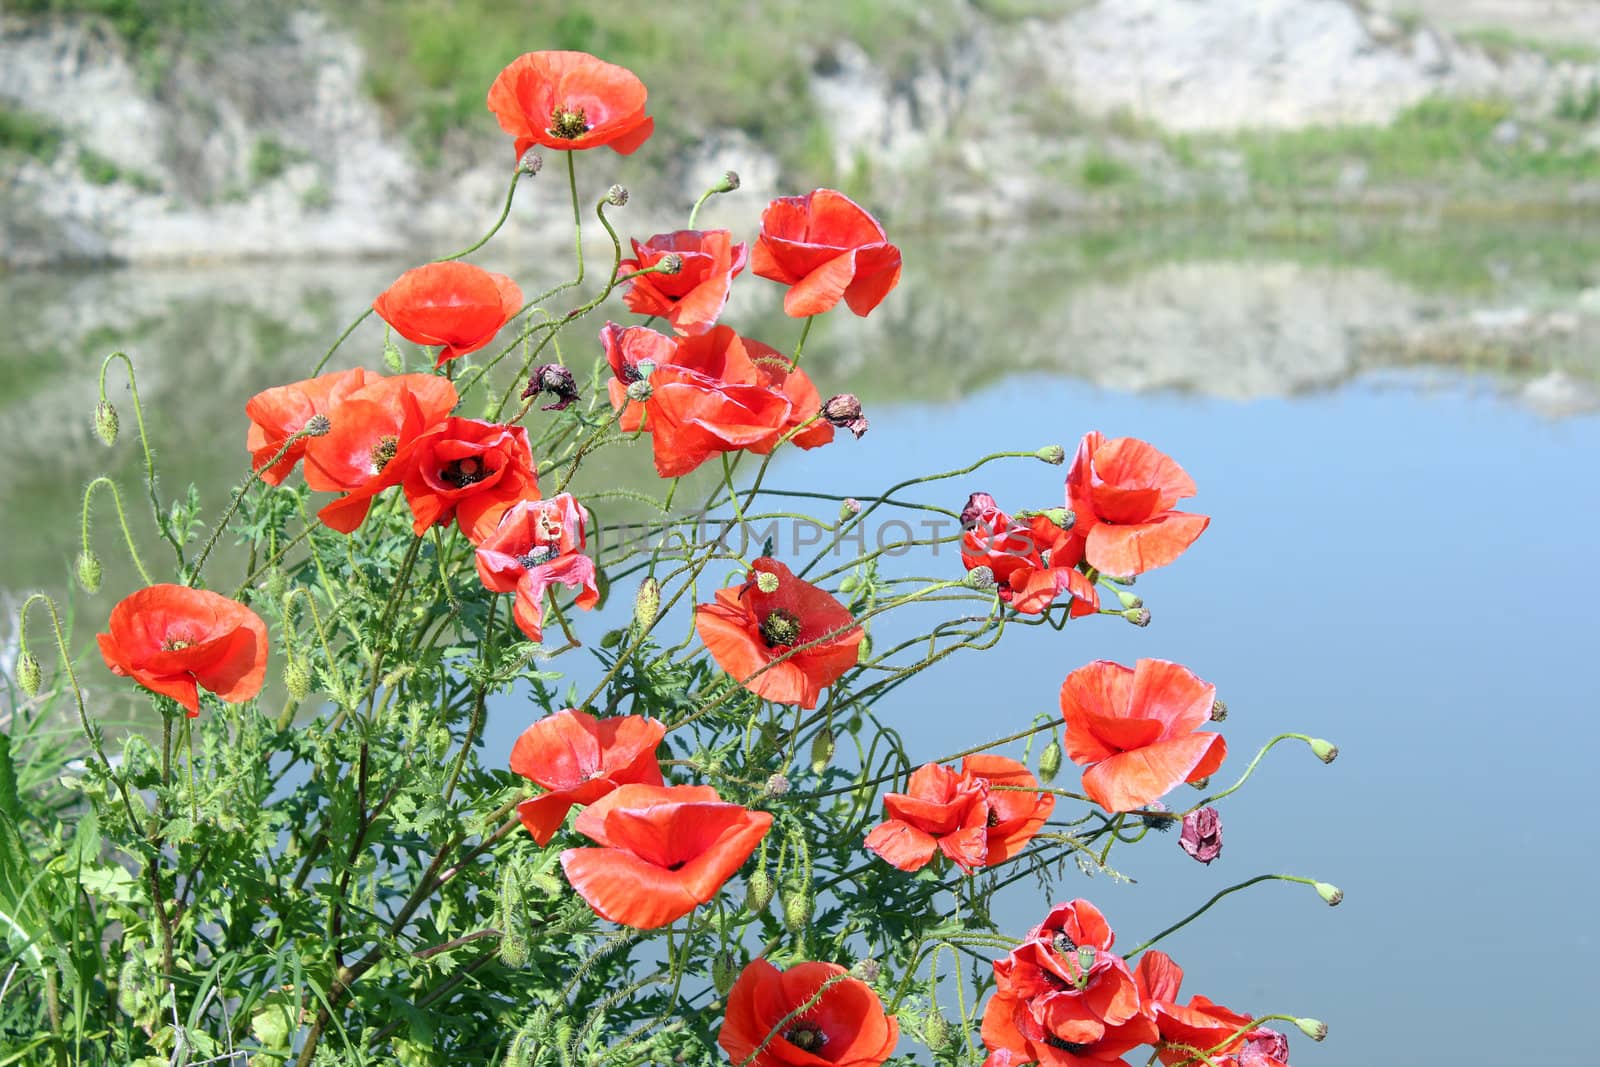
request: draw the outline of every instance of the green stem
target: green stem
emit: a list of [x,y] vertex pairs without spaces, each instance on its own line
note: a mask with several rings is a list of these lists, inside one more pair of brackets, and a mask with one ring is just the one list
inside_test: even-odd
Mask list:
[[99,395],[101,402],[106,402],[105,387],[106,374],[112,361],[120,359],[124,364],[128,374],[129,386],[134,408],[136,423],[145,465],[147,488],[155,522],[159,531],[175,552],[180,570],[184,564],[184,555],[181,545],[172,531],[166,515],[161,506],[157,491],[157,474],[144,420],[132,360],[125,352],[117,351],[112,353],[103,361],[99,376]]
[[1298,876],[1279,874],[1264,874],[1246,880],[1219,891],[1200,907],[1182,919],[1125,953],[1125,958],[1130,960],[1170,934],[1180,929],[1202,915],[1226,896],[1262,882],[1275,880],[1298,883],[1314,886],[1318,883],[1314,879]]
[[441,257],[435,262],[445,262],[460,259],[476,251],[488,242],[504,224],[509,215],[517,186],[524,172],[519,164],[514,170],[509,184],[501,213],[487,233],[471,245],[453,254]]
[[280,448],[266,463],[254,468],[246,479],[236,490],[228,507],[217,522],[188,576],[190,584],[198,580],[205,564],[222,533],[237,511],[247,493],[261,478],[264,472],[279,463],[295,444],[306,437],[317,436],[305,427],[289,436]]
[[152,577],[140,558],[130,531],[119,492],[115,484],[105,476],[99,476],[89,483],[84,492],[82,512],[82,549],[86,555],[90,550],[90,526],[91,498],[97,488],[104,486],[110,489],[118,519],[130,557],[141,578],[147,586],[154,583]]

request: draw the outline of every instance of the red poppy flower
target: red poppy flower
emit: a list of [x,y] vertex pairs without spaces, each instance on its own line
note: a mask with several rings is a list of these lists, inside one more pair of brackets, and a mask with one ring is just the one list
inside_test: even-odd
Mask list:
[[[623,328],[608,322],[599,335],[615,376],[608,386],[623,432],[651,432],[656,470],[664,478],[688,473],[715,454],[743,450],[766,454],[788,433],[821,409],[820,397],[812,381],[773,348],[740,336],[727,326],[718,326],[701,335],[674,339],[642,327]],[[819,420],[790,439],[802,449],[831,442],[834,428]],[[651,391],[646,401],[630,400],[626,392],[630,383],[647,380]]]
[[481,582],[495,593],[515,592],[514,618],[522,632],[532,641],[542,641],[542,603],[545,591],[555,584],[581,589],[575,603],[586,610],[595,607],[599,598],[594,562],[584,554],[586,513],[570,494],[563,493],[548,501],[519,501],[505,513],[497,527],[476,549],[476,563]]
[[245,411],[250,421],[246,444],[251,454],[252,466],[260,471],[261,480],[271,485],[279,485],[286,479],[305,452],[307,439],[295,441],[279,462],[269,468],[263,468],[295,433],[299,432],[314,415],[324,415],[349,395],[381,377],[362,368],[356,368],[264,390],[247,401]]
[[1001,509],[990,494],[973,493],[961,515],[965,531],[961,552],[963,564],[968,570],[983,565],[993,572],[1000,599],[1022,614],[1040,614],[1048,610],[1063,593],[1069,596],[1069,615],[1076,618],[1099,611],[1099,598],[1093,582],[1079,568],[1083,561],[1081,537],[1056,525],[1047,515],[1034,515],[1025,526]]
[[1285,1035],[1266,1027],[1261,1027],[1246,1034],[1243,1045],[1235,1055],[1218,1059],[1218,1067],[1288,1067],[1288,1041]]
[[502,516],[518,501],[539,499],[539,490],[525,428],[495,424],[467,418],[451,418],[415,441],[404,475],[404,490],[414,518],[413,531],[420,535],[431,526],[456,520],[464,536],[478,544],[493,533]]
[[515,317],[522,307],[522,291],[509,277],[458,261],[432,263],[407,271],[373,302],[375,312],[406,339],[423,346],[440,346],[436,366],[479,349],[491,342],[506,322]]
[[430,374],[412,374],[378,379],[350,394],[329,412],[330,433],[307,441],[304,474],[310,489],[345,494],[319,511],[318,516],[329,527],[347,534],[357,528],[367,515],[373,495],[402,482],[414,443],[420,436],[445,419],[458,400],[455,388],[447,379]]
[[579,51],[536,51],[519,56],[500,72],[488,92],[487,105],[504,131],[516,138],[515,151],[519,158],[533,145],[572,151],[608,146],[620,154],[630,155],[653,133],[653,119],[646,115],[647,89],[633,72]]
[[1102,573],[1127,577],[1171,563],[1199,537],[1209,523],[1209,517],[1171,510],[1178,501],[1196,494],[1195,484],[1176,462],[1145,442],[1132,438],[1105,439],[1099,431],[1090,431],[1081,442],[1066,479],[1067,505],[1076,515],[1074,534],[1085,538],[1084,559]]
[[825,313],[843,299],[856,315],[867,316],[900,281],[901,255],[897,247],[888,242],[881,224],[869,213],[840,192],[820,188],[807,195],[774,199],[763,214],[761,233],[751,257],[752,273],[792,287],[783,301],[786,313],[795,318]]
[[746,244],[733,242],[728,230],[683,230],[653,236],[643,243],[632,239],[634,259],[622,261],[619,269],[628,273],[652,267],[668,254],[678,254],[683,264],[677,274],[649,274],[633,279],[623,301],[636,314],[664,317],[679,336],[705,333],[715,325],[727,302],[733,278],[745,267],[747,256]]
[[984,864],[987,854],[988,785],[980,780],[960,774],[940,764],[927,763],[911,774],[905,794],[889,793],[882,798],[887,819],[866,835],[865,847],[902,871],[916,871],[931,861],[937,850],[968,872]]
[[268,658],[268,634],[264,622],[249,608],[218,593],[171,584],[159,584],[136,591],[118,603],[110,613],[109,632],[96,635],[106,667],[119,676],[130,677],[148,690],[170,697],[186,708],[191,718],[199,714],[198,688],[204,688],[229,703],[243,703],[255,697],[262,687]]
[[1233,1012],[1199,995],[1192,997],[1188,1005],[1177,1004],[1177,998],[1183,975],[1182,969],[1164,952],[1152,950],[1142,955],[1134,974],[1146,1015],[1157,1025],[1161,1045],[1177,1045],[1185,1048],[1159,1048],[1158,1053],[1162,1063],[1170,1065],[1192,1061],[1192,1049],[1220,1056],[1242,1051],[1246,1040],[1246,1030],[1253,1018]]
[[1066,726],[1064,744],[1068,757],[1084,767],[1084,793],[1111,812],[1124,812],[1147,806],[1181,783],[1198,781],[1217,771],[1226,755],[1226,742],[1219,734],[1194,732],[1210,719],[1216,688],[1202,681],[1186,668],[1165,660],[1140,659],[1133,669],[1102,659],[1071,672],[1062,686],[1060,701]]
[[[1054,808],[1054,796],[1048,793],[1027,791],[1039,788],[1039,782],[1024,764],[1006,757],[988,754],[973,754],[962,759],[962,778],[986,783],[986,865],[1002,862],[1018,854],[1044,825]],[[993,788],[994,786],[1021,787],[1027,788]]]
[[[747,964],[729,992],[725,1018],[717,1041],[735,1067],[877,1067],[891,1055],[899,1039],[897,1019],[886,1014],[878,996],[865,982],[847,976],[844,967],[827,962],[802,962],[783,972],[762,958]],[[800,1012],[814,997],[817,1002]]]
[[832,684],[857,662],[863,634],[848,609],[831,595],[793,575],[787,566],[766,556],[753,561],[747,583],[718,590],[713,603],[696,605],[696,630],[717,663],[747,689],[766,700],[813,709],[823,688]]
[[603,918],[638,929],[653,929],[668,924],[713,898],[750,855],[770,828],[773,816],[722,801],[712,787],[624,784],[591,803],[576,819],[574,828],[601,847],[568,849],[560,857],[569,883]]
[[580,710],[566,709],[541,719],[528,728],[515,742],[510,757],[510,770],[545,787],[549,791],[522,801],[517,809],[523,824],[541,847],[548,844],[573,806],[590,804],[624,784],[664,785],[655,750],[665,733],[665,724],[638,716],[623,716],[598,720]]
[[990,1052],[1008,1050],[1021,1061],[1034,1061],[1049,1067],[1118,1062],[1129,1050],[1157,1039],[1157,1027],[1142,1013],[1138,988],[1124,961],[1111,950],[1115,937],[1101,913],[1087,901],[1077,900],[1056,907],[1009,956],[995,962],[996,993],[986,1008],[981,1032]]

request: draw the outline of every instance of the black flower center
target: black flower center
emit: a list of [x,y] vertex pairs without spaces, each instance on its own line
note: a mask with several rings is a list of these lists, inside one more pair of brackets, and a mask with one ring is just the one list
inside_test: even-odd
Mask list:
[[517,557],[518,563],[525,569],[532,569],[553,559],[559,553],[555,545],[534,545],[528,553]]
[[772,610],[759,625],[760,635],[769,647],[794,644],[801,632],[801,624],[797,616],[790,612],[781,608]]
[[990,828],[996,827],[1001,821],[1000,817],[997,811],[994,807],[990,806],[988,810],[986,821],[986,826]]
[[552,110],[548,132],[554,137],[570,140],[578,138],[589,132],[591,126],[588,122],[583,108],[579,107],[558,106]]
[[374,473],[381,472],[396,455],[398,448],[398,438],[392,434],[381,437],[372,450],[371,455]]
[[791,1044],[803,1051],[814,1053],[825,1045],[827,1041],[827,1036],[816,1024],[804,1023],[791,1029],[784,1034],[784,1038]]
[[1069,1042],[1053,1035],[1046,1035],[1045,1042],[1052,1047],[1075,1055],[1083,1053],[1090,1047],[1090,1043]]
[[1052,947],[1056,953],[1064,957],[1076,953],[1078,946],[1064,931],[1058,931],[1052,938]]
[[480,458],[468,456],[445,464],[440,473],[441,479],[459,488],[474,484],[483,480],[489,472]]

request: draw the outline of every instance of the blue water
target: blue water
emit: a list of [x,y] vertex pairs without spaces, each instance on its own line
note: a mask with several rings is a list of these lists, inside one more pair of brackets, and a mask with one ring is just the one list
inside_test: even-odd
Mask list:
[[[1593,1042],[1574,1017],[1600,994],[1600,951],[1586,915],[1600,869],[1588,787],[1600,747],[1600,677],[1593,671],[1600,572],[1590,552],[1600,513],[1594,462],[1600,457],[1600,419],[1545,420],[1462,377],[1440,386],[1401,374],[1312,395],[1238,403],[1179,395],[1128,395],[1057,377],[1013,378],[954,404],[873,411],[869,436],[779,461],[768,484],[867,494],[902,477],[961,466],[989,451],[1074,443],[1085,429],[1144,437],[1182,462],[1201,490],[1186,507],[1214,516],[1210,529],[1181,561],[1138,582],[1155,622],[1143,631],[1114,618],[1079,619],[1064,630],[1014,628],[992,652],[963,653],[896,691],[880,709],[918,759],[932,759],[1024,727],[1035,713],[1055,711],[1061,678],[1093,658],[1179,660],[1213,683],[1229,705],[1229,759],[1215,782],[1230,783],[1264,740],[1287,730],[1329,738],[1342,752],[1330,767],[1293,743],[1277,747],[1243,790],[1222,802],[1225,852],[1207,868],[1187,858],[1172,833],[1113,851],[1111,863],[1138,884],[1067,876],[1055,899],[1085,896],[1104,910],[1127,949],[1187,913],[1220,888],[1266,871],[1312,876],[1343,887],[1345,903],[1329,909],[1308,886],[1271,882],[1226,898],[1204,918],[1161,944],[1187,969],[1184,996],[1199,992],[1241,1011],[1317,1016],[1331,1027],[1321,1047],[1290,1030],[1295,1065],[1593,1065]],[[1063,469],[1022,458],[997,463],[916,497],[954,508],[979,489],[1013,509],[1059,504]],[[1053,904],[1028,880],[1005,891],[996,913],[1008,934],[1021,935]],[[487,747],[504,751],[529,718],[526,704],[510,701],[491,714]],[[958,558],[892,560],[889,573],[959,572]],[[1070,764],[1056,784],[1075,788]],[[607,619],[583,619],[595,634]],[[621,619],[625,602],[602,614]]]

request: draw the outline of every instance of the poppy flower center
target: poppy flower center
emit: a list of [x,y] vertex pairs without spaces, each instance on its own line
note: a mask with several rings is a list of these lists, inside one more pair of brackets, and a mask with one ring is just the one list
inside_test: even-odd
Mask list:
[[181,637],[170,637],[163,641],[162,646],[163,651],[180,651],[193,646],[197,642]]
[[759,633],[769,648],[784,645],[792,645],[801,634],[800,620],[793,613],[780,608],[772,610],[759,625]]
[[[517,557],[518,563],[525,569],[531,569],[548,562],[559,554],[557,547],[553,545],[534,545],[528,553]],[[601,773],[597,771],[590,777],[598,777]]]
[[382,436],[371,452],[371,457],[374,473],[379,473],[394,459],[398,449],[398,437],[393,435]]
[[785,1040],[803,1051],[814,1053],[825,1045],[828,1039],[826,1034],[814,1024],[805,1023],[791,1029],[784,1034]]
[[581,137],[593,127],[587,120],[584,109],[580,107],[571,107],[563,105],[553,108],[550,119],[550,125],[547,132],[558,138],[571,140]]
[[480,458],[469,456],[445,464],[440,473],[443,480],[459,488],[463,488],[483,480],[489,472]]
[[1046,1036],[1045,1043],[1052,1047],[1076,1055],[1083,1053],[1090,1047],[1090,1043],[1068,1042],[1052,1034]]
[[991,806],[988,811],[986,822],[986,826],[990,828],[996,827],[1001,821],[997,811]]

